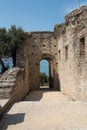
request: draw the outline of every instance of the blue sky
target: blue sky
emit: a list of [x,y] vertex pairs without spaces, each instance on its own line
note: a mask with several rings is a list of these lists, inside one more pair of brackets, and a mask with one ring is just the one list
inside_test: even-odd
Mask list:
[[48,76],[49,74],[49,65],[47,60],[42,60],[40,63],[40,72],[44,73],[45,72]]
[[[29,32],[32,31],[53,31],[55,23],[56,24],[58,24],[64,22],[64,16],[71,11],[77,8],[78,8],[78,0],[0,0],[0,27],[6,27],[7,29],[10,28],[11,25],[21,26],[24,30],[25,31]],[[42,61],[41,66],[42,66],[41,69],[42,73],[44,70],[47,74],[48,72],[48,68],[47,70],[48,65],[46,61]],[[87,6],[87,0],[79,0],[81,6],[86,4]]]
[[[21,26],[24,30],[29,32],[32,31],[43,31],[41,30],[53,31],[55,23],[56,24],[60,24],[58,23],[64,22],[64,16],[72,10],[78,7],[78,0],[0,0],[0,27],[6,27],[8,28],[12,25]],[[87,0],[80,0],[81,5],[87,4]]]

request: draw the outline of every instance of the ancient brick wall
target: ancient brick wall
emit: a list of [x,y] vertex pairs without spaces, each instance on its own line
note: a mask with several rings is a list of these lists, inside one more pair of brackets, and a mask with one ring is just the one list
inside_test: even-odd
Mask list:
[[57,36],[58,50],[58,58],[59,56],[58,63],[58,72],[60,81],[61,91],[66,94],[75,99],[82,100],[86,100],[87,96],[87,20],[86,22],[87,14],[87,7],[81,7],[81,8],[74,11],[69,14],[65,17],[66,19],[66,20],[65,24],[57,25],[55,27],[55,35]]
[[27,52],[28,60],[27,69],[29,69],[29,85],[31,89],[39,89],[40,87],[40,62],[43,58],[44,59],[48,60],[50,68],[50,87],[55,87],[53,88],[58,87],[56,88],[60,87],[58,85],[59,80],[58,82],[58,72],[57,74],[58,70],[57,71],[58,67],[58,63],[57,56],[58,58],[57,54],[58,56],[57,49],[57,44],[56,39],[57,41],[56,37],[55,37],[53,32],[33,32],[29,34],[29,37],[27,41]]
[[[19,54],[19,50],[17,56],[19,55],[19,58],[17,64],[21,64],[19,65],[22,66],[22,61],[25,66],[25,72],[26,78],[25,78],[27,89],[29,88],[31,90],[35,89],[39,89],[40,85],[40,62],[43,58],[44,59],[48,60],[49,64],[50,78],[50,87],[56,88],[74,99],[82,100],[86,100],[87,98],[87,5],[73,11],[66,16],[65,17],[65,23],[58,25],[57,24],[54,28],[54,32],[33,32],[29,33],[29,34],[26,45],[26,53],[24,58]],[[22,49],[20,51],[24,52],[22,50]],[[25,62],[26,59],[26,64]]]
[[14,102],[22,100],[27,93],[28,93],[29,89],[29,88],[27,89],[25,85],[26,84],[25,81],[25,77],[26,77],[24,72],[25,71],[17,67],[13,68],[8,70],[4,73],[3,74],[0,78],[0,99],[9,99],[10,103],[14,103]]
[[6,72],[1,75],[0,80],[0,104],[1,102],[0,107],[0,116],[7,110],[9,106],[16,102],[23,100],[23,99],[29,91],[29,86],[27,87],[26,83],[27,85],[27,83],[25,79],[27,79],[25,73],[26,72],[22,69],[18,67],[16,67],[11,69],[10,69],[6,71]]
[[23,42],[18,46],[16,54],[16,66],[19,67],[24,68],[26,60],[25,53],[26,55],[25,51],[26,51],[25,47],[26,49],[26,42],[27,41]]

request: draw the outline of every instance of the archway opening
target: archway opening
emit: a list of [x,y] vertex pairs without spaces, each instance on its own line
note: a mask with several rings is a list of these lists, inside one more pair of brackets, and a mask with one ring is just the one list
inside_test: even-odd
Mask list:
[[50,88],[49,81],[49,61],[45,59],[44,59],[40,61],[40,90],[42,88],[43,90],[43,88],[47,89]]

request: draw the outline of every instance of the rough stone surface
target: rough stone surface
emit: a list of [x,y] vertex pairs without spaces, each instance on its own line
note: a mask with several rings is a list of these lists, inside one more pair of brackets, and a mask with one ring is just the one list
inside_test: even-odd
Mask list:
[[12,91],[13,87],[15,87],[16,78],[17,74],[20,69],[18,68],[12,68],[14,69],[10,69],[4,73],[3,74],[0,78],[0,99],[9,98],[10,98],[10,92]]
[[[25,69],[26,79],[25,77],[26,82],[25,86],[30,89],[29,90],[39,89],[40,87],[40,61],[44,59],[46,59],[47,60],[49,64],[49,68],[50,88],[55,88],[66,94],[71,97],[78,100],[87,100],[87,6],[84,6],[80,8],[73,11],[65,17],[65,23],[63,23],[59,25],[55,25],[54,30],[54,32],[33,32],[29,33],[29,36],[26,42],[26,55],[25,53],[26,60],[25,65]],[[20,59],[22,59],[21,55],[19,55]],[[20,62],[21,61],[17,60],[18,61]],[[18,62],[17,63],[19,66]]]
[[55,25],[54,30],[54,32],[47,32],[49,31],[42,32],[31,32],[26,40],[26,44],[22,43],[22,44],[17,51],[17,55],[16,53],[17,59],[17,66],[24,67],[24,71],[19,68],[13,68],[7,71],[1,76],[0,77],[0,99],[7,98],[12,102],[14,102],[22,100],[25,95],[29,92],[29,90],[39,89],[40,87],[40,61],[44,59],[46,59],[49,63],[49,70],[50,88],[53,88],[59,90],[70,97],[74,100],[82,100],[87,101],[87,6],[84,6],[80,8],[73,11],[65,17],[66,22],[59,25]]
[[[9,105],[15,102],[22,100],[30,90],[40,89],[40,61],[44,59],[48,60],[49,66],[49,76],[50,82],[49,84],[52,89],[60,90],[64,95],[58,92],[51,91],[50,93],[42,91],[34,92],[30,93],[30,95],[26,97],[25,101],[15,104],[5,117],[5,123],[2,130],[13,130],[17,129],[24,130],[45,130],[43,129],[50,130],[75,130],[73,129],[82,130],[87,130],[87,102],[79,102],[74,100],[87,101],[87,5],[73,11],[65,17],[65,22],[59,25],[55,25],[54,32],[33,32],[29,33],[28,37],[26,40],[26,44],[22,43],[18,50],[16,55],[17,60],[16,62],[18,67],[11,69],[7,71],[2,75],[0,75],[0,99],[8,99],[7,103],[5,103],[3,107],[0,104],[0,115],[6,110]],[[17,68],[19,67],[24,68],[24,69]],[[74,101],[76,102],[72,102],[71,99]],[[2,122],[0,126],[1,127]]]
[[65,15],[65,19],[66,21],[65,23],[68,27],[71,23],[74,27],[76,26],[79,28],[76,30],[81,30],[86,27],[85,26],[85,25],[87,21],[87,6],[83,6],[73,11],[66,16]]
[[26,61],[27,59],[26,64],[26,68],[28,71],[29,81],[29,85],[31,90],[35,89],[39,89],[40,85],[40,61],[44,59],[46,59],[49,63],[49,69],[50,75],[49,73],[50,77],[49,76],[50,80],[50,87],[52,87],[60,89],[59,87],[58,74],[57,75],[58,67],[58,63],[57,56],[58,58],[57,48],[57,44],[56,40],[58,40],[54,37],[54,33],[52,32],[31,32],[29,35],[29,37],[27,41],[26,53],[27,56]]
[[[56,25],[55,28],[55,34],[57,37],[58,48],[58,52],[60,51],[61,54],[60,55],[59,53],[60,57],[58,60],[58,72],[60,81],[61,91],[71,97],[78,100],[86,100],[87,102],[87,6],[84,6],[79,9],[77,9],[66,16],[66,20],[65,24],[60,25]],[[84,50],[80,44],[80,42],[83,37],[84,39]],[[82,55],[80,53],[82,48]],[[61,27],[62,25],[62,29]],[[67,47],[67,51],[66,49]],[[67,59],[66,57],[67,55]]]
[[5,111],[6,111],[9,106],[9,99],[0,99],[0,118]]
[[25,96],[28,91],[24,85],[25,83],[25,77],[24,70],[21,69],[17,67],[13,68],[8,70],[4,73],[3,74],[0,78],[0,99],[9,99],[11,103],[14,102],[22,100],[24,96]]
[[21,45],[18,45],[18,48],[16,54],[16,59],[17,57],[16,63],[18,67],[24,68],[26,59],[25,55],[25,51],[26,41],[19,44]]
[[5,106],[4,105],[10,100],[8,99],[4,99],[0,100],[0,106],[1,108]]
[[3,74],[0,78],[0,98],[2,102],[6,100],[6,99],[10,100],[1,108],[0,112],[0,116],[12,103],[19,101],[21,101],[29,91],[30,90],[26,87],[27,85],[25,87],[26,82],[25,78],[26,76],[24,70],[17,67],[13,68],[8,70],[4,73]]

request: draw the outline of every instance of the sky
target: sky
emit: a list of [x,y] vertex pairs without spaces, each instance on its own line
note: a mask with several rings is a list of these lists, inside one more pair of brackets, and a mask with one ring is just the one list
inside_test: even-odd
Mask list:
[[48,75],[49,77],[49,64],[47,60],[42,60],[40,63],[40,72],[43,73],[45,72],[47,76]]
[[[22,27],[24,30],[25,31],[29,32],[34,31],[53,31],[55,23],[56,24],[58,24],[64,22],[64,16],[68,13],[74,9],[78,8],[78,0],[0,0],[0,27],[6,27],[7,29],[10,28],[11,25],[16,25],[18,27]],[[87,6],[87,0],[80,0],[80,4],[81,6],[86,4]]]
[[[22,27],[26,32],[37,31],[53,31],[56,24],[59,24],[64,22],[64,18],[66,14],[67,14],[73,10],[79,7],[78,1],[80,1],[80,6],[85,5],[87,5],[87,0],[0,0],[0,28],[4,27],[8,28],[7,29],[11,27],[11,25],[16,25],[18,27]],[[47,75],[48,73],[48,65],[47,61],[42,61],[41,64],[41,72],[46,72]]]

